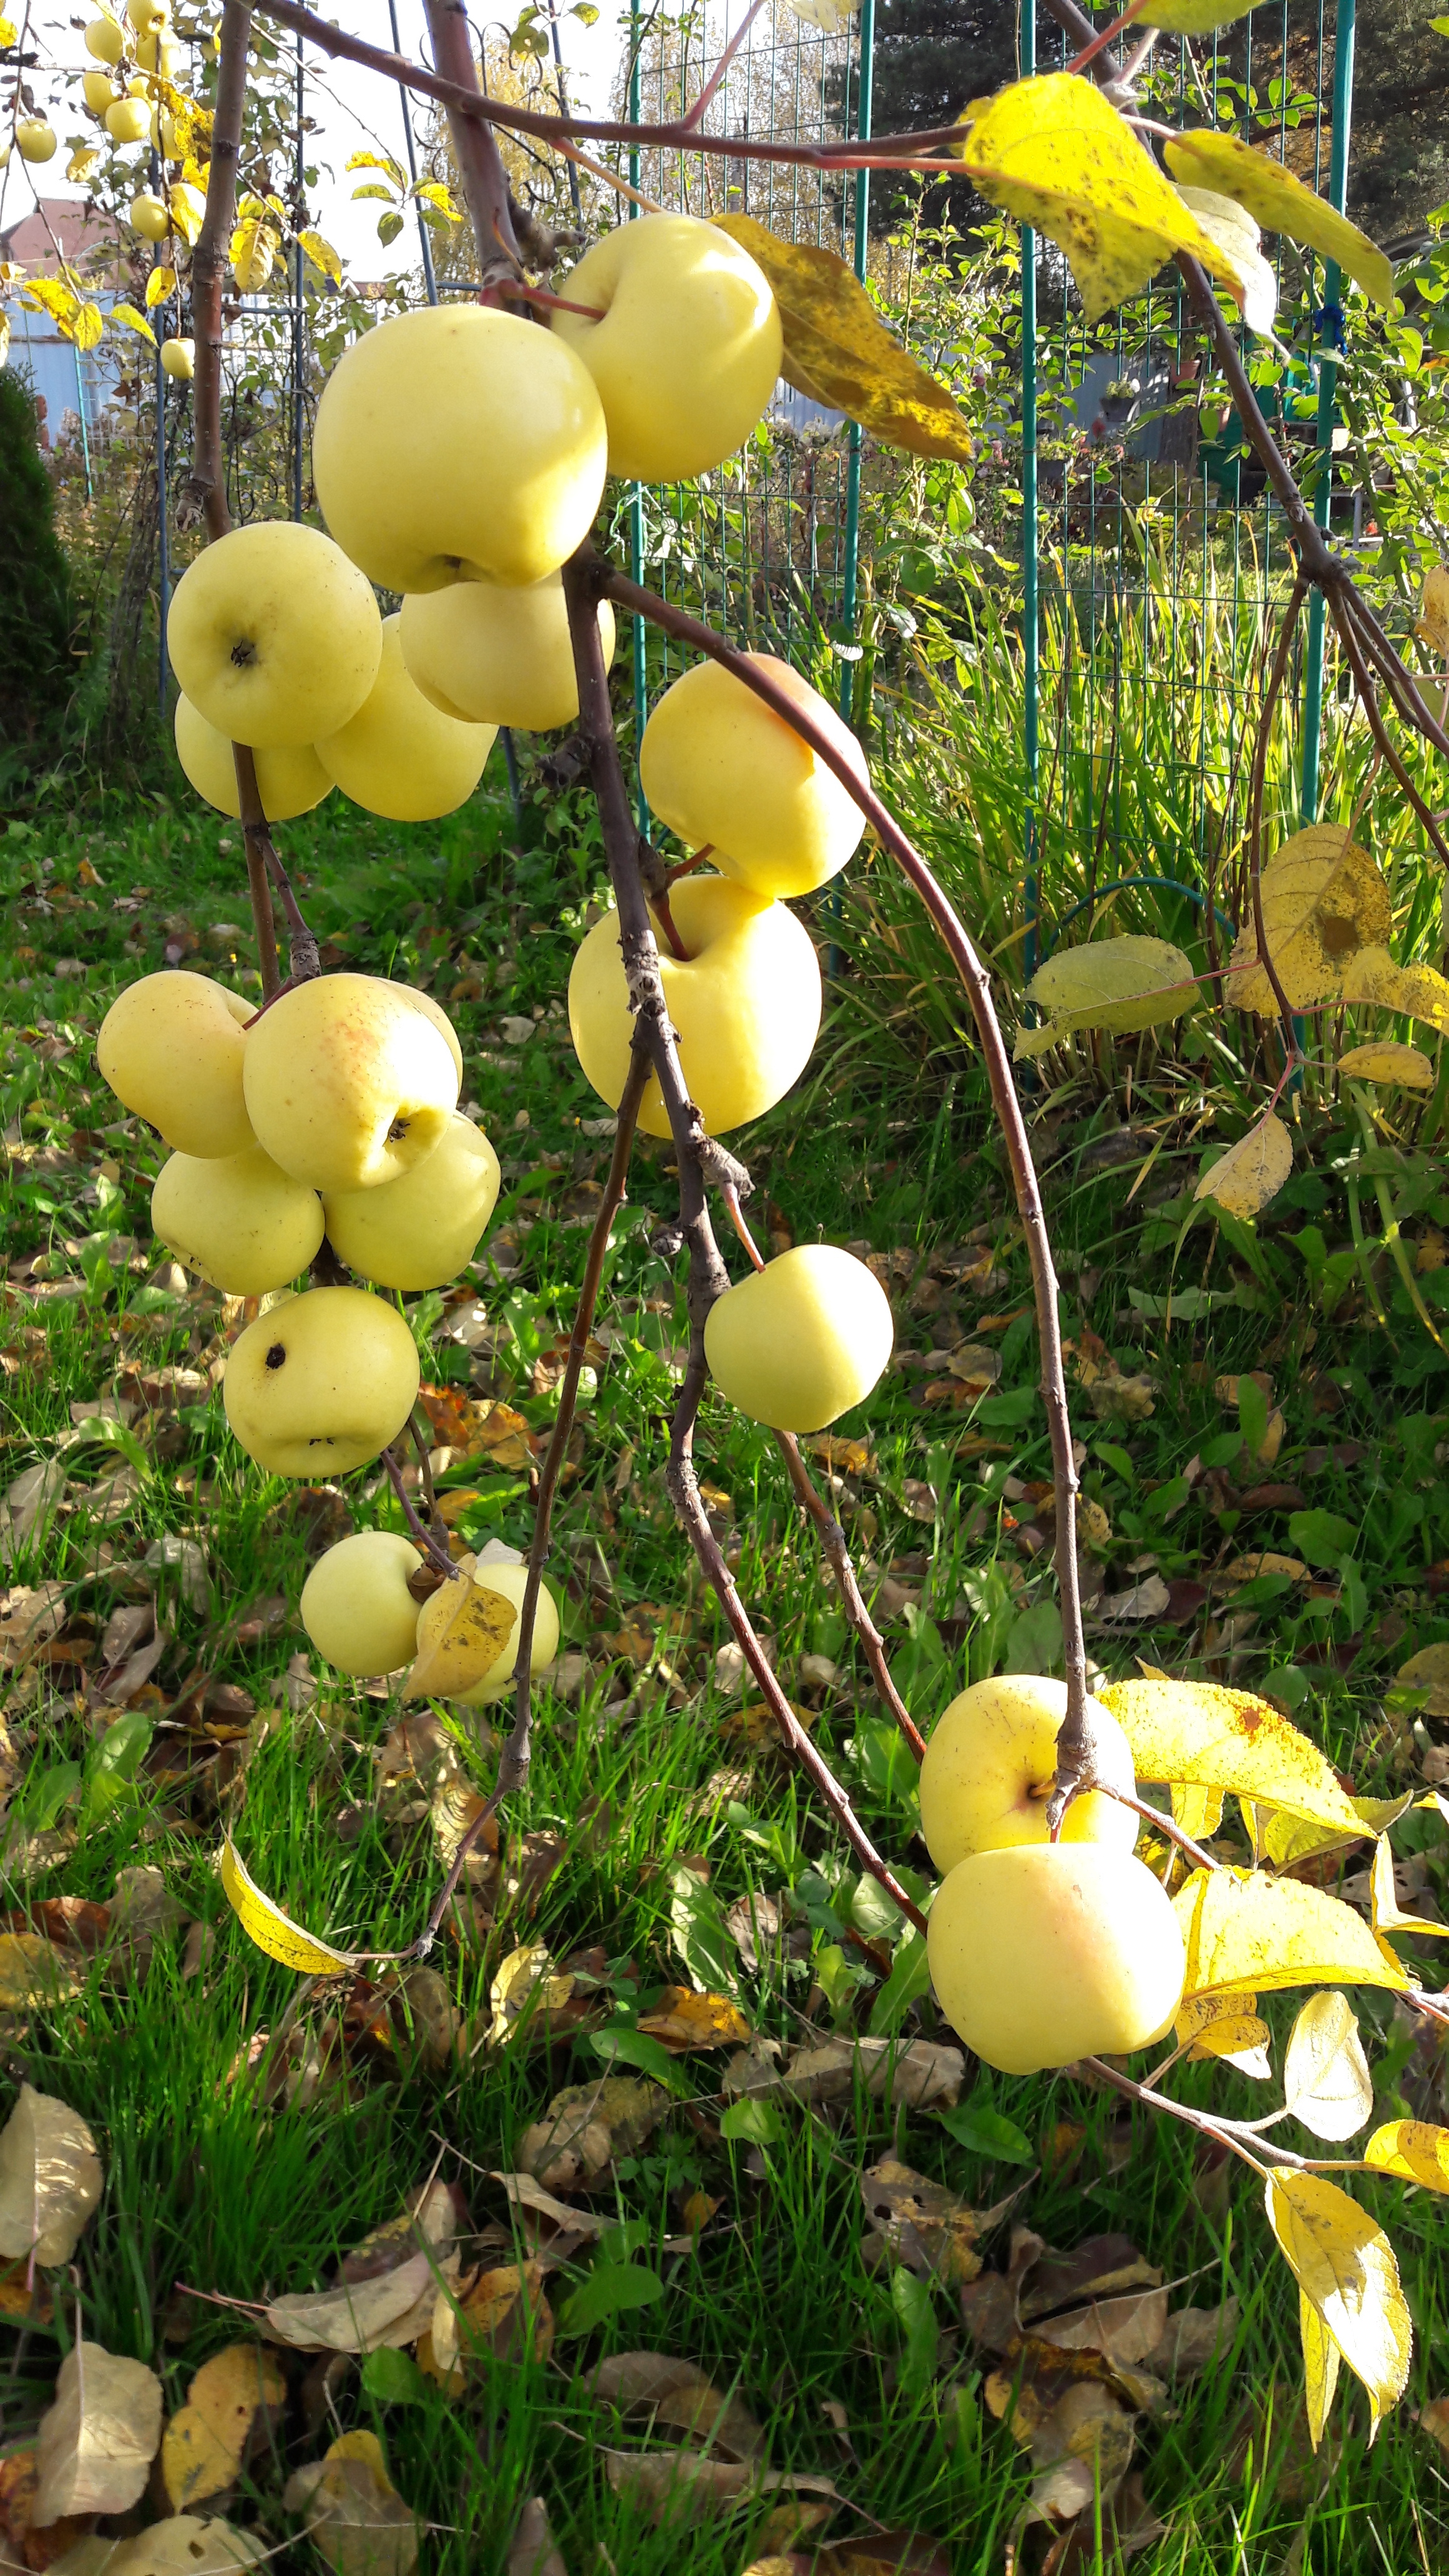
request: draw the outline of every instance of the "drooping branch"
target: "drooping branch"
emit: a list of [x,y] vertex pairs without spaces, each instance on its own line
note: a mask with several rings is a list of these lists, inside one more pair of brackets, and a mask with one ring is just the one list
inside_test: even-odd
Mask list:
[[1074,1794],[1093,1783],[1094,1769],[1076,1543],[1077,1474],[1068,1408],[1054,1266],[1026,1125],[986,973],[964,926],[925,861],[873,789],[863,783],[826,729],[780,688],[764,663],[737,650],[705,625],[617,573],[608,573],[601,594],[726,667],[806,741],[852,796],[881,841],[911,880],[944,941],[970,1003],[997,1118],[1004,1138],[1031,1267],[1041,1353],[1041,1383],[1051,1441],[1056,1499],[1056,1562],[1069,1704],[1059,1745],[1058,1787],[1050,1811],[1054,1824]]
[[[451,102],[448,111],[451,137],[479,252],[483,293],[516,283],[521,276],[523,261],[513,223],[508,184],[491,123]],[[424,0],[434,59],[450,91],[477,102],[481,95],[473,54],[469,20],[462,0]]]
[[195,349],[193,383],[193,454],[190,473],[177,508],[178,525],[187,529],[203,518],[209,541],[228,533],[231,524],[226,495],[221,418],[223,288],[234,224],[251,16],[250,0],[223,0],[217,94],[208,166],[205,213],[192,253],[191,294]]

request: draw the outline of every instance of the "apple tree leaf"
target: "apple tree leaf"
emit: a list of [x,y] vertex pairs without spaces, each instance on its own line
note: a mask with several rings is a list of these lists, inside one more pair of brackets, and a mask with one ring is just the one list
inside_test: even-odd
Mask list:
[[1242,1219],[1251,1219],[1267,1206],[1290,1175],[1294,1155],[1289,1130],[1275,1114],[1268,1114],[1253,1127],[1201,1176],[1194,1190],[1194,1200],[1212,1199],[1226,1214]]
[[1354,2014],[1345,1997],[1333,1989],[1314,1994],[1300,2010],[1291,2033],[1284,2062],[1285,2100],[1291,2113],[1321,2139],[1341,2143],[1367,2124],[1373,2108],[1373,2085]]
[[1152,1675],[1103,1684],[1097,1695],[1126,1733],[1137,1777],[1146,1781],[1191,1784],[1250,1799],[1356,1838],[1364,1834],[1363,1820],[1324,1755],[1284,1714],[1257,1695],[1216,1684]]
[[295,1923],[254,1883],[228,1835],[223,1847],[220,1870],[223,1889],[246,1934],[261,1951],[301,1974],[328,1976],[350,1970],[357,1963],[353,1955],[324,1944]]
[[1392,263],[1362,232],[1270,156],[1230,133],[1198,128],[1169,141],[1165,147],[1166,164],[1176,180],[1224,194],[1246,207],[1260,224],[1330,258],[1376,302],[1388,309],[1394,300]]
[[1433,1063],[1422,1051],[1409,1045],[1390,1041],[1380,1041],[1353,1048],[1338,1059],[1337,1070],[1356,1079],[1393,1084],[1414,1089],[1431,1089],[1434,1081]]
[[[1382,2229],[1340,2188],[1314,2173],[1276,2171],[1267,2178],[1266,2199],[1270,2226],[1303,2294],[1340,2357],[1362,2382],[1371,2400],[1370,2440],[1406,2385],[1412,2349],[1412,2327],[1392,2248]],[[1318,2411],[1326,2412],[1327,2393]]]
[[1368,1984],[1403,1991],[1412,1981],[1390,1949],[1350,1905],[1305,1882],[1234,1868],[1195,1871],[1172,1900],[1186,1946],[1185,1995],[1190,1996],[1272,1991],[1313,1984]]

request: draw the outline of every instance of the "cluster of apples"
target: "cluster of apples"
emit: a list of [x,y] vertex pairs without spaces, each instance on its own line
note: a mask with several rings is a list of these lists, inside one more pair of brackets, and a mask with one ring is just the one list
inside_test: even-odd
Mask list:
[[[972,1685],[949,1705],[929,1740],[920,1777],[921,1831],[942,1878],[929,1915],[928,1954],[934,1989],[946,2017],[969,2048],[997,2070],[1017,2075],[1151,2046],[1170,2031],[1181,2002],[1186,1959],[1180,1926],[1162,1884],[1134,1853],[1139,1821],[1132,1808],[1107,1792],[1087,1791],[1068,1807],[1059,1842],[1049,1840],[1045,1809],[1055,1779],[1057,1738],[1066,1713],[1066,1684],[1041,1677],[1005,1676]],[[1136,1795],[1130,1747],[1119,1725],[1099,1702],[1091,1702],[1101,1775],[1111,1787]]]

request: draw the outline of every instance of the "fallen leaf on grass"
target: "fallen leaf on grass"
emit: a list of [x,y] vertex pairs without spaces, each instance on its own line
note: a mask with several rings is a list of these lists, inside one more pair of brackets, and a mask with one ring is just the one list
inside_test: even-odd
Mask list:
[[602,2453],[611,2490],[658,2522],[676,2511],[695,2513],[727,2510],[747,2495],[788,2490],[824,2496],[843,2503],[835,2483],[821,2478],[760,2469],[754,2462],[726,2462],[690,2449],[678,2448],[646,2452],[628,2452],[602,2447]]
[[0,1669],[13,1669],[25,1663],[38,1649],[59,1633],[66,1616],[67,1587],[57,1581],[49,1581],[35,1587],[21,1585],[0,1589]]
[[101,2553],[90,2568],[79,2568],[75,2551],[57,2566],[56,2576],[234,2576],[234,2571],[262,2563],[270,2555],[260,2540],[219,2518],[209,2520],[181,2513],[163,2520],[134,2539],[118,2544],[94,2534],[93,2544]]
[[452,2389],[452,2375],[473,2356],[516,2362],[528,2355],[541,2364],[547,2361],[553,2345],[554,2317],[544,2294],[545,2266],[536,2262],[500,2266],[482,2273],[461,2298],[443,2289],[436,2294],[429,2329],[431,2362],[442,2383]]
[[662,2086],[641,2077],[605,2077],[591,2083],[566,2088],[555,2097],[542,2118],[527,2128],[517,2150],[517,2166],[551,2191],[590,2187],[601,2178],[616,2154],[633,2155],[669,2108],[671,2097]]
[[506,2564],[505,2576],[568,2576],[566,2565],[553,2539],[543,2499],[535,2497],[524,2505]]
[[296,2470],[283,2491],[285,2510],[305,2518],[308,2535],[337,2576],[409,2576],[417,2561],[420,2536],[419,2522],[390,2482],[378,2437],[368,2431],[346,2433],[331,2445],[324,2460]]
[[558,2198],[548,2191],[531,2174],[496,2171],[489,2177],[501,2184],[513,2207],[550,2219],[558,2230],[587,2238],[597,2236],[616,2223],[612,2218],[583,2210]]
[[0,2010],[21,2011],[38,2004],[52,2004],[78,1994],[85,1980],[81,1969],[52,1942],[31,1934],[0,1933]]
[[640,2016],[637,2028],[675,2053],[747,2044],[751,2036],[750,2027],[736,2005],[728,1997],[679,1986],[667,1987],[653,2010]]
[[41,2266],[69,2264],[85,2226],[101,2195],[103,2176],[92,2133],[85,2121],[65,2104],[22,2083],[19,2097],[0,2137],[0,2256],[33,2258]]
[[890,2038],[868,2038],[832,2041],[819,2048],[802,2048],[796,2053],[780,2083],[784,2092],[813,2105],[850,2098],[858,2079],[872,2098],[889,2098],[897,2106],[920,2110],[939,2105],[953,2107],[959,2099],[966,2064],[961,2050],[918,2039],[903,2048]]
[[63,2357],[58,2374],[54,2401],[40,2421],[36,2445],[38,2488],[30,2520],[41,2527],[77,2515],[123,2513],[141,2498],[161,2439],[162,2389],[159,2377],[138,2361],[108,2353],[97,2343],[82,2341]]
[[1115,2364],[1148,2366],[1166,2331],[1168,2315],[1166,2290],[1154,2288],[1094,2302],[1084,2307],[1040,2321],[1034,2331],[1043,2340],[1064,2350],[1098,2350]]
[[430,2323],[438,2273],[457,2263],[456,2256],[441,2260],[429,2253],[417,2253],[384,2274],[358,2283],[345,2283],[330,2291],[288,2295],[271,2302],[264,2311],[265,2332],[275,2341],[301,2349],[360,2354],[383,2347],[400,2348],[415,2341]]
[[524,1944],[507,1955],[495,1973],[490,1988],[492,2019],[486,2038],[490,2048],[504,2044],[526,2013],[530,2015],[540,2040],[547,2036],[547,2016],[567,2004],[573,1993],[573,1977],[557,1971],[546,1944]]
[[1195,2379],[1228,2350],[1237,2335],[1242,2303],[1233,2295],[1216,2308],[1186,2307],[1170,2314],[1160,2343],[1147,2358],[1149,2366],[1157,2376],[1176,2381]]
[[689,2361],[642,2350],[612,2356],[600,2363],[589,2384],[591,2393],[616,2407],[622,2416],[648,2414],[654,2424],[672,2427],[693,2436],[704,2450],[723,2450],[739,2461],[755,2458],[764,2445],[759,2425],[738,2394],[723,2398],[705,2373]]
[[1425,1715],[1442,1718],[1449,1717],[1449,1640],[1440,1640],[1410,1657],[1398,1670],[1395,1677],[1397,1687],[1427,1694],[1421,1706]]
[[864,2172],[859,2181],[868,2224],[891,2258],[922,2278],[935,2277],[952,2289],[973,2281],[983,2266],[975,2247],[982,2230],[982,2218],[957,2195],[889,2158]]
[[187,2401],[166,2426],[161,2445],[161,2474],[173,2513],[183,2514],[189,2506],[224,2494],[235,2481],[249,2455],[264,2410],[283,2405],[286,2385],[273,2359],[254,2344],[234,2344],[206,2361],[191,2383]]

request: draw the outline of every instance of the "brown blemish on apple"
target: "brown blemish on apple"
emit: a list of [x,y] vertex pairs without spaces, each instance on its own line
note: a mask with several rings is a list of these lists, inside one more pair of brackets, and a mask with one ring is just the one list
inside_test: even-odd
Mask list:
[[285,1363],[287,1355],[284,1343],[278,1342],[270,1346],[265,1357],[265,1366],[268,1371],[275,1371]]

